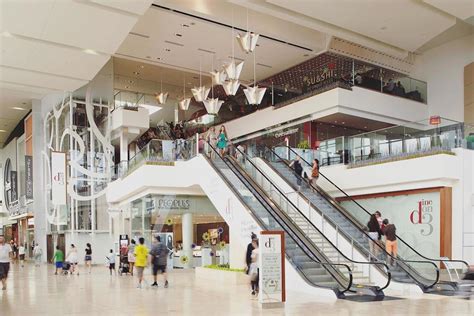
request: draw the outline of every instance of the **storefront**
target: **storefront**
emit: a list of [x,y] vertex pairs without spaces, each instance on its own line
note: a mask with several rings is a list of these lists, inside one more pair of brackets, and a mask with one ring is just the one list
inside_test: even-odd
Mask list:
[[149,246],[156,235],[165,236],[168,246],[172,252],[172,265],[176,268],[188,268],[210,264],[227,264],[229,260],[229,228],[218,212],[206,196],[149,195],[130,203],[130,211],[129,232],[124,232],[137,242],[140,237],[145,237],[145,243]]

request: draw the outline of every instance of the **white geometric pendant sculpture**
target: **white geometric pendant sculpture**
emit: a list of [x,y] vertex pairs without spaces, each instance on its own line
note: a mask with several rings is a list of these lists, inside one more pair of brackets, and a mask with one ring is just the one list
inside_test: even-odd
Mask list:
[[260,35],[252,32],[247,32],[243,35],[239,34],[237,35],[237,39],[240,45],[240,46],[246,53],[253,52],[256,47],[259,36]]
[[224,101],[220,100],[217,98],[211,98],[203,101],[208,114],[213,115],[217,115]]
[[191,98],[185,98],[181,100],[178,103],[179,108],[184,111],[187,111],[189,108],[191,100]]
[[237,92],[239,88],[240,84],[239,80],[228,80],[222,84],[222,86],[227,96],[228,95],[235,95]]
[[199,87],[195,87],[191,89],[191,91],[194,97],[197,102],[202,102],[207,99],[208,96],[210,91],[210,88],[206,88],[205,86],[201,86]]
[[266,88],[260,88],[257,86],[253,86],[255,87],[247,87],[244,91],[246,97],[249,104],[252,105],[259,105],[261,102],[266,91]]
[[224,66],[224,68],[228,78],[232,80],[238,80],[243,67],[244,62],[240,62],[239,64],[236,64],[234,60],[231,60],[233,61]]
[[210,73],[212,77],[212,81],[216,84],[221,85],[225,82],[227,75],[225,71],[212,71],[214,72],[210,72]]
[[162,92],[158,94],[155,93],[155,97],[158,103],[161,104],[165,104],[168,96],[168,93],[167,92],[165,93]]

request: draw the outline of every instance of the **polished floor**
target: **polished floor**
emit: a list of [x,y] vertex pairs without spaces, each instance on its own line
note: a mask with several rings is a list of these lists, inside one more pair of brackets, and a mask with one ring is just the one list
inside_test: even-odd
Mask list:
[[[136,280],[129,276],[109,276],[106,268],[100,266],[94,267],[91,274],[82,273],[78,276],[54,276],[52,265],[37,267],[29,264],[23,268],[13,265],[8,283],[8,289],[0,293],[0,316],[21,315],[141,315],[241,315],[398,315],[474,315],[474,301],[469,301],[458,298],[433,295],[421,295],[414,297],[406,297],[402,300],[390,300],[379,302],[356,302],[323,298],[317,298],[290,292],[288,301],[283,308],[262,311],[256,299],[251,297],[248,287],[243,285],[230,287],[210,282],[196,282],[193,271],[174,271],[170,276],[170,287],[166,289],[162,287],[141,289],[136,289]],[[148,271],[147,278],[152,279]]]

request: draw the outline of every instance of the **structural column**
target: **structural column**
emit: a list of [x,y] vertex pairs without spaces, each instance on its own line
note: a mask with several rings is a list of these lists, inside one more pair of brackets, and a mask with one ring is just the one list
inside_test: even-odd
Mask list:
[[124,127],[120,133],[120,161],[127,161],[129,160],[128,153],[128,129]]
[[182,226],[183,248],[183,256],[186,256],[188,260],[183,265],[184,268],[192,268],[193,264],[193,251],[192,247],[193,241],[193,224],[192,213],[186,213],[182,215]]

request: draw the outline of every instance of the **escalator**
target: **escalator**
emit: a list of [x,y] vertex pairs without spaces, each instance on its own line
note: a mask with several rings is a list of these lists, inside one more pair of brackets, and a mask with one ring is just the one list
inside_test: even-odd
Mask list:
[[[254,169],[253,176],[234,158],[230,156],[221,157],[213,147],[209,145],[211,152],[206,158],[210,164],[244,205],[262,229],[267,230],[281,230],[285,232],[286,257],[301,277],[311,286],[331,290],[335,293],[338,298],[344,298],[351,295],[362,294],[372,297],[372,300],[381,300],[384,296],[383,290],[390,284],[390,273],[387,266],[380,262],[359,262],[346,257],[303,215],[301,211],[288,200],[283,193],[278,191],[275,186],[270,193],[255,183],[255,178],[265,176]],[[363,274],[369,274],[373,267],[378,265],[380,269],[386,269],[388,278],[379,285],[368,278],[362,282],[354,282],[355,274],[360,273],[358,280],[363,280]],[[336,260],[330,260],[329,254],[337,253]],[[279,204],[274,202],[279,199]]]
[[[344,207],[318,186],[314,184],[309,184],[302,178],[295,174],[288,161],[297,156],[293,149],[287,147],[287,159],[280,156],[274,150],[266,148],[256,151],[258,157],[262,158],[274,172],[278,175],[313,208],[330,221],[334,226],[338,227],[344,236],[353,238],[357,241],[354,245],[356,249],[370,260],[391,261],[395,263],[391,270],[393,281],[404,283],[413,283],[417,285],[426,293],[453,294],[458,288],[458,282],[454,280],[441,280],[439,266],[452,266],[456,264],[462,266],[461,270],[469,268],[467,263],[460,260],[438,259],[428,258],[424,256],[398,236],[398,256],[394,258],[386,252],[384,248],[377,243],[373,243],[365,230],[365,224],[369,220],[370,212],[353,199],[320,172],[320,178],[324,179],[333,191],[338,193],[350,202],[350,207]],[[311,166],[309,162],[301,159],[302,163],[309,167]],[[371,250],[371,242],[373,247]]]

